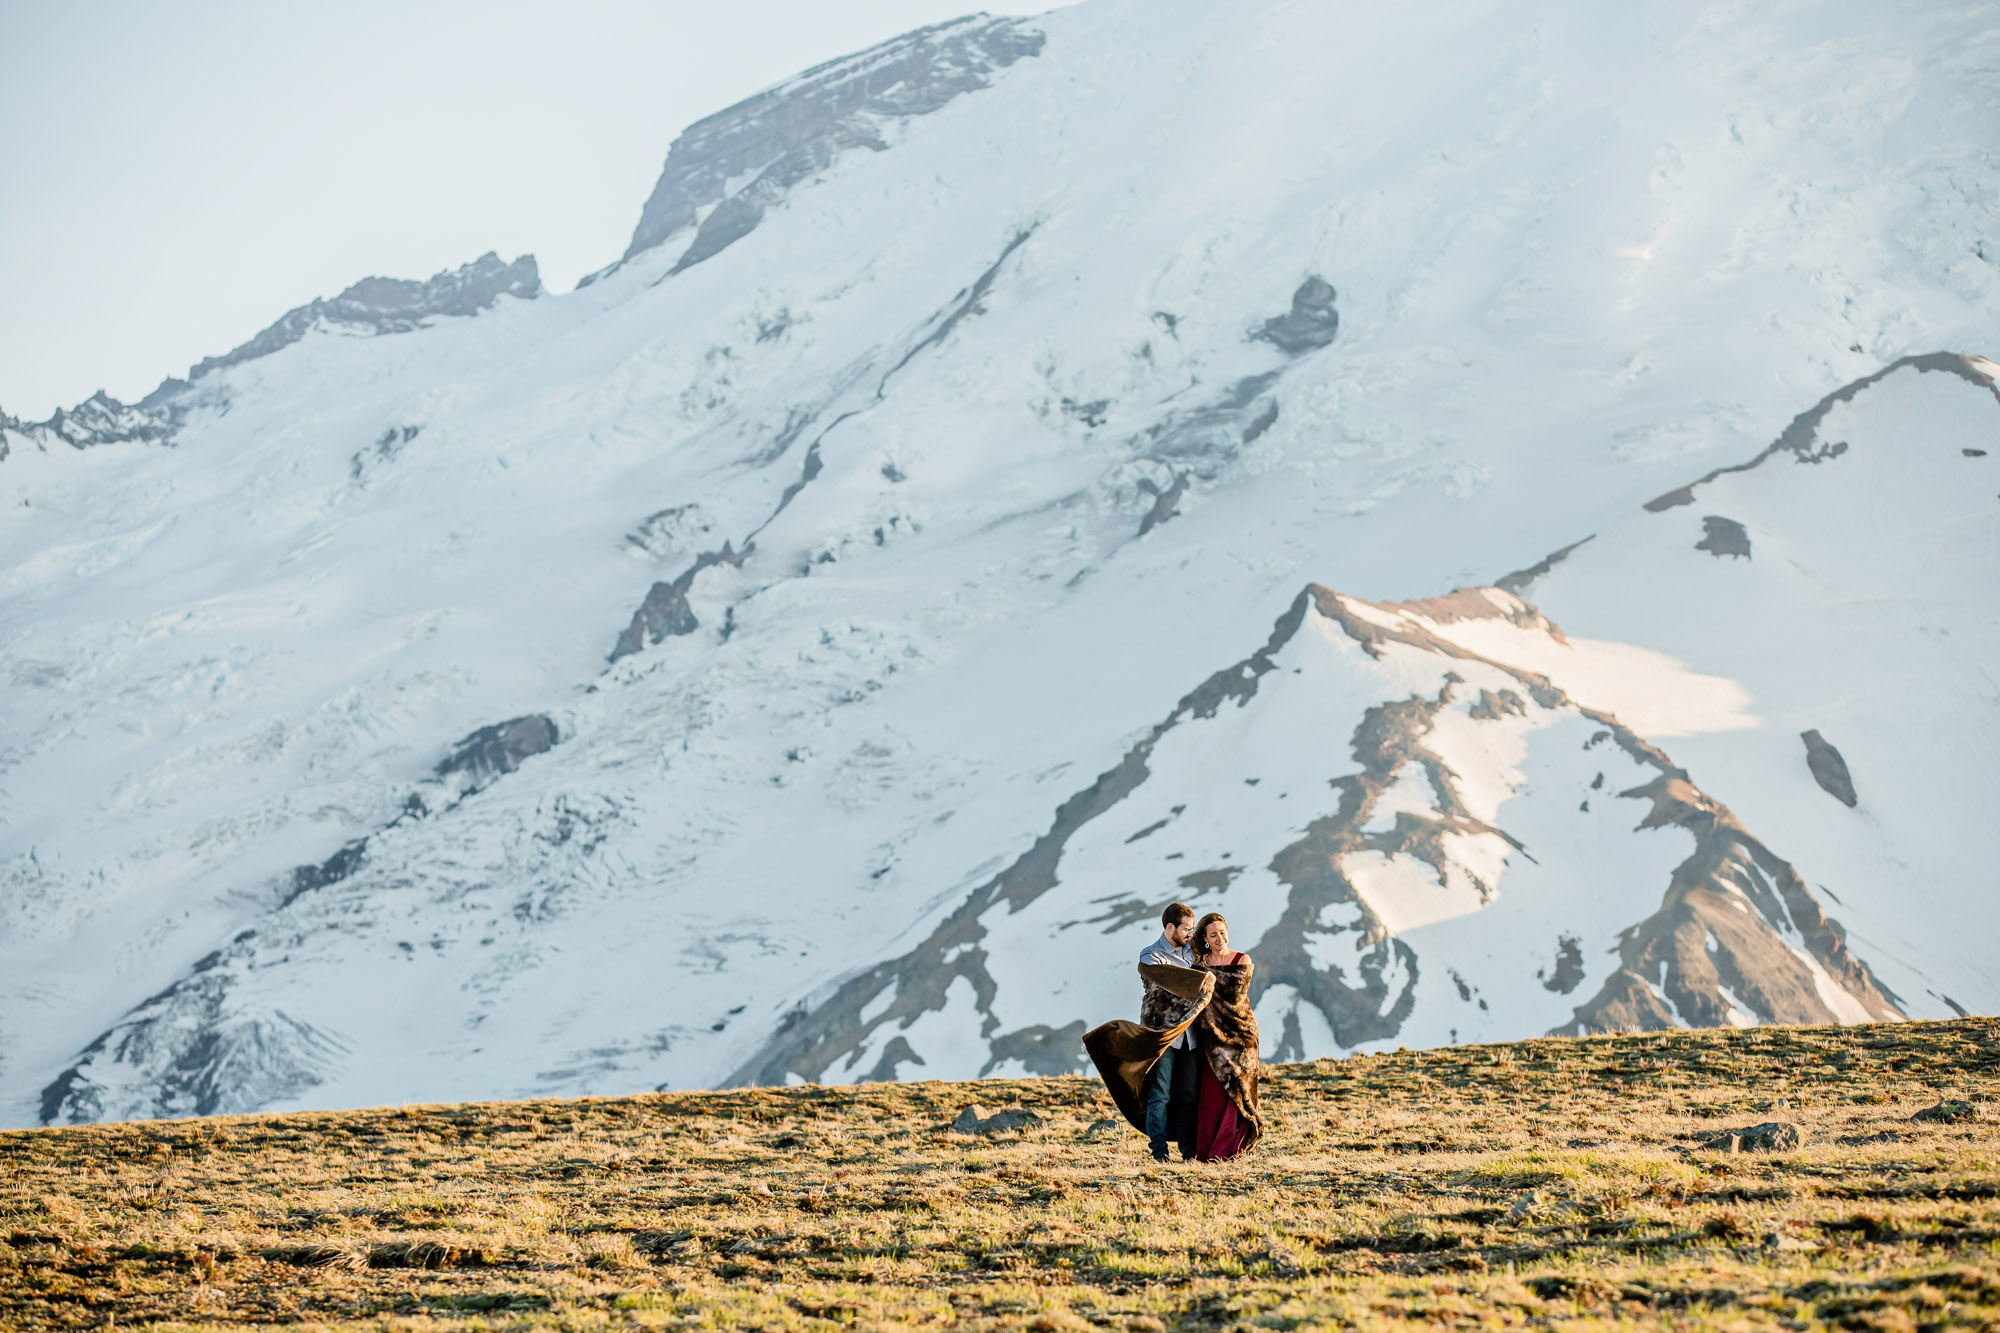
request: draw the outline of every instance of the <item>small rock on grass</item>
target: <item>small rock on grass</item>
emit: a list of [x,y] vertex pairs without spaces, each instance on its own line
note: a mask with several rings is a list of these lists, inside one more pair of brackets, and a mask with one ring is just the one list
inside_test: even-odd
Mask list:
[[1094,1140],[1115,1132],[1122,1127],[1123,1122],[1110,1119],[1097,1119],[1085,1131],[1083,1137],[1087,1140]]
[[1024,1108],[1008,1108],[989,1115],[984,1107],[974,1104],[963,1108],[950,1127],[956,1133],[990,1136],[1000,1133],[1028,1128],[1042,1124],[1042,1118]]
[[1914,1121],[1933,1123],[1952,1124],[1974,1121],[1979,1118],[1978,1108],[1968,1101],[1948,1099],[1916,1112],[1909,1118]]
[[1800,1126],[1792,1122],[1772,1121],[1740,1129],[1728,1130],[1708,1139],[1704,1145],[1708,1149],[1733,1154],[1739,1152],[1780,1152],[1795,1149],[1803,1143],[1803,1136]]

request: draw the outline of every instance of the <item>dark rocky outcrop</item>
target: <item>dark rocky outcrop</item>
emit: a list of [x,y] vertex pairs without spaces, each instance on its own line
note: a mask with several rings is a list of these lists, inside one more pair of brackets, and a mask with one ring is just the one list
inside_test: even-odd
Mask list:
[[1170,486],[1163,489],[1148,479],[1140,479],[1138,486],[1154,496],[1154,503],[1142,520],[1137,535],[1143,537],[1154,528],[1176,515],[1178,503],[1186,491],[1189,479],[1187,473],[1176,473]]
[[1248,442],[1263,432],[1254,428],[1268,417],[1265,427],[1276,420],[1276,402],[1264,397],[1279,381],[1283,372],[1272,371],[1239,379],[1210,402],[1183,413],[1166,416],[1146,429],[1137,439],[1146,457],[1159,461],[1184,464],[1203,479],[1209,479]]
[[349,842],[321,863],[296,867],[290,874],[288,885],[278,904],[282,909],[302,895],[344,880],[360,867],[365,856],[369,839],[364,837]]
[[1254,339],[1268,342],[1290,355],[1296,356],[1325,347],[1334,342],[1340,320],[1335,306],[1336,292],[1333,286],[1318,276],[1310,276],[1295,290],[1289,312],[1265,321],[1254,335]]
[[1080,1019],[1059,1027],[1036,1025],[1016,1030],[994,1040],[989,1047],[988,1071],[1010,1061],[1017,1061],[1028,1074],[1040,1076],[1065,1074],[1075,1069],[1086,1024]]
[[11,432],[44,447],[61,443],[75,449],[130,442],[163,442],[169,440],[178,428],[178,419],[169,412],[144,404],[128,405],[101,390],[72,409],[58,409],[47,421],[24,422],[0,412],[0,461],[8,456],[7,434]]
[[655,582],[615,644],[608,660],[613,662],[669,637],[689,634],[700,626],[688,604],[686,590],[692,579],[692,570],[672,582]]
[[1475,720],[1495,721],[1507,716],[1520,716],[1525,715],[1527,705],[1520,695],[1511,690],[1504,689],[1496,693],[1482,688],[1479,697],[1468,709],[1468,716]]
[[449,755],[435,767],[435,775],[442,779],[460,776],[467,792],[481,790],[498,778],[516,770],[526,759],[550,750],[559,741],[559,732],[554,722],[545,715],[522,716],[475,730],[460,741]]
[[[655,582],[618,639],[608,659],[611,663],[671,637],[689,634],[699,628],[699,621],[689,606],[688,595],[696,577],[705,569],[721,563],[739,567],[751,548],[747,545],[740,554],[726,541],[720,551],[702,553],[689,568],[671,582]],[[816,456],[809,456],[808,482],[818,470]]]
[[1814,729],[1801,733],[1811,774],[1821,788],[1850,808],[1856,807],[1858,800],[1848,768],[1840,751]]
[[1546,990],[1560,994],[1570,994],[1585,978],[1586,970],[1581,951],[1581,941],[1576,935],[1559,935],[1556,960],[1552,972],[1538,971],[1537,975]]
[[[976,15],[920,29],[860,53],[824,64],[690,126],[671,145],[660,178],[644,207],[624,259],[638,255],[693,227],[696,232],[676,263],[675,272],[711,257],[754,230],[770,207],[849,149],[886,150],[882,122],[920,116],[937,110],[963,94],[989,87],[995,72],[1040,52],[1046,38],[1017,20]],[[729,184],[749,180],[731,193]]]
[[173,433],[174,426],[165,416],[140,406],[126,405],[101,390],[73,409],[60,409],[46,422],[26,428],[40,431],[77,449],[111,443],[163,440]]
[[1742,524],[1728,518],[1710,515],[1703,518],[1704,536],[1695,546],[1696,550],[1706,551],[1718,558],[1726,556],[1747,559],[1751,558],[1751,544],[1747,531]]
[[1241,438],[1243,443],[1248,444],[1253,442],[1264,434],[1277,422],[1279,415],[1279,404],[1274,400],[1269,402],[1259,411],[1258,415],[1245,426]]
[[665,557],[695,544],[714,533],[716,522],[700,504],[690,503],[656,511],[640,522],[626,538],[628,544],[655,557]]
[[1526,591],[1536,580],[1547,575],[1577,549],[1595,538],[1593,534],[1561,548],[1529,567],[1509,573],[1495,580],[1494,586],[1517,595],[1524,595]]

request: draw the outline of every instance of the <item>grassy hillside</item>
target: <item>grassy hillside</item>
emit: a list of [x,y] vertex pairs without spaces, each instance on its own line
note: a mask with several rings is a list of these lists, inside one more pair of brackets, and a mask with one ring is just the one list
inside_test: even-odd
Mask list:
[[[1155,1167],[1132,1130],[1103,1124],[1109,1100],[1087,1079],[816,1088],[371,1110],[0,1133],[0,1324],[12,1328],[346,1321],[384,1328],[932,1326],[1053,1329],[1632,1321],[1741,1327],[2000,1325],[2000,1019],[1849,1029],[1766,1029],[1515,1043],[1280,1067],[1269,1072],[1266,1143],[1240,1163]],[[1733,1154],[1701,1145],[1707,1136],[1777,1118],[1798,1122],[1805,1142],[1790,1152]],[[1032,1111],[1042,1123],[990,1139],[950,1132],[948,1123],[973,1100]],[[1910,1117],[1947,1098],[1965,1103],[1956,1124]]]

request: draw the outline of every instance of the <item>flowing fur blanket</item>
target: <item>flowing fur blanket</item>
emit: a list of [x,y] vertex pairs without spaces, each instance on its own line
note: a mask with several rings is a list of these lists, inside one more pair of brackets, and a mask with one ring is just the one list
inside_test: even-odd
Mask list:
[[1145,987],[1141,1008],[1141,1023],[1115,1019],[1084,1034],[1083,1043],[1122,1115],[1144,1133],[1144,1088],[1146,1076],[1163,1052],[1205,1012],[1216,986],[1216,976],[1203,970],[1170,965],[1139,964],[1139,972]]
[[1198,1044],[1221,1087],[1234,1103],[1247,1131],[1243,1149],[1251,1148],[1262,1133],[1259,1103],[1261,1075],[1260,1038],[1257,1024],[1248,996],[1254,965],[1246,954],[1240,963],[1206,968],[1214,982],[1212,1000],[1196,1015],[1193,1026]]

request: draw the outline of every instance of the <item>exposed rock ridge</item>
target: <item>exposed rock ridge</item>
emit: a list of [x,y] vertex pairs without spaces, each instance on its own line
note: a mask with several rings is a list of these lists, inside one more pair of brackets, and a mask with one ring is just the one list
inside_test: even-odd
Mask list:
[[1578,549],[1596,537],[1592,534],[1560,548],[1529,567],[1506,574],[1495,581],[1493,586],[1516,595],[1523,595],[1535,581],[1548,574]]
[[[1854,1021],[1820,985],[1815,964],[1860,1008],[1868,1022],[1903,1018],[1895,998],[1883,992],[1866,966],[1847,950],[1843,931],[1826,916],[1793,867],[1749,833],[1731,812],[1682,778],[1664,774],[1650,783],[1618,794],[1650,800],[1652,809],[1640,827],[1680,826],[1696,838],[1694,854],[1674,869],[1662,908],[1626,932],[1620,946],[1622,968],[1554,1034],[1719,1026],[1735,1022],[1822,1023]],[[1748,1013],[1731,1004],[1732,994]]]
[[[330,325],[377,334],[412,331],[434,317],[475,315],[488,309],[503,295],[532,300],[543,292],[534,256],[525,254],[506,264],[492,251],[455,270],[444,270],[423,281],[367,276],[331,299],[318,299],[290,311],[248,341],[222,356],[207,358],[189,369],[189,383],[218,370],[272,353],[298,341],[315,328]],[[169,380],[144,401],[149,405],[180,382]]]
[[882,122],[925,115],[968,92],[987,88],[995,72],[1042,51],[1045,35],[1016,21],[978,14],[916,30],[852,56],[828,62],[690,126],[674,141],[621,263],[693,227],[696,234],[673,268],[677,272],[710,257],[754,230],[766,210],[849,148],[886,149]]
[[721,550],[701,553],[689,568],[670,582],[656,581],[615,644],[607,660],[613,662],[660,642],[665,638],[689,634],[699,628],[699,621],[688,604],[688,595],[696,577],[705,569],[715,565],[739,567],[754,548],[750,543],[737,553],[726,540]]
[[154,442],[167,440],[179,424],[169,414],[142,406],[125,404],[101,390],[72,409],[59,409],[44,422],[28,423],[0,414],[0,460],[8,455],[4,434],[10,431],[42,445],[60,443],[78,450],[99,445],[132,441]]
[[1813,447],[1819,425],[1831,410],[1896,371],[1908,367],[1918,371],[1953,374],[1993,394],[2000,402],[2000,385],[1976,366],[1975,359],[1956,353],[1941,352],[1903,357],[1871,375],[1852,381],[1822,398],[1812,407],[1797,415],[1775,442],[1745,463],[1716,468],[1697,480],[1645,503],[1644,508],[1651,513],[1693,503],[1695,489],[1729,473],[1749,471],[1781,452],[1791,453],[1800,462],[1817,462],[1845,451],[1845,443],[1835,443],[1816,453]]
[[8,431],[45,446],[59,442],[78,449],[116,443],[169,441],[180,427],[190,406],[188,396],[195,383],[212,372],[272,353],[297,342],[315,328],[336,325],[350,331],[380,334],[411,331],[440,316],[471,316],[490,308],[503,294],[531,300],[543,291],[533,255],[522,255],[509,264],[490,251],[473,262],[421,281],[376,277],[363,278],[330,300],[319,299],[290,311],[248,341],[220,357],[210,357],[191,367],[186,379],[168,378],[136,405],[126,405],[102,390],[72,409],[59,409],[46,422],[24,423],[0,413],[0,461],[8,456]]

